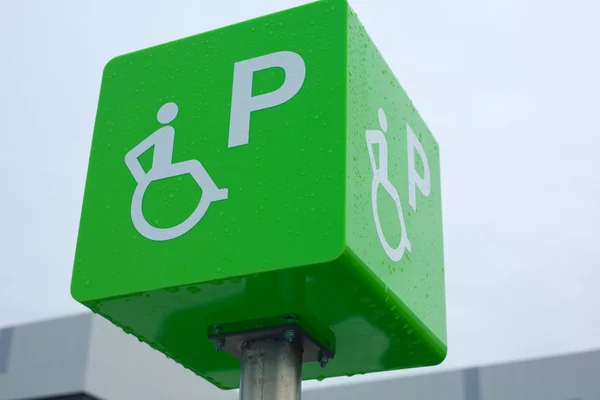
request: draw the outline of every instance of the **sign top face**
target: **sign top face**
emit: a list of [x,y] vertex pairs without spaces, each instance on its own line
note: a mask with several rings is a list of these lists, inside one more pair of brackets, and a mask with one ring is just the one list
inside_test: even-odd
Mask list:
[[[83,301],[184,284],[209,281],[330,260],[340,256],[344,246],[344,139],[339,133],[345,132],[345,30],[333,28],[345,24],[344,2],[325,2],[276,14],[258,24],[250,21],[112,59],[104,72],[91,153],[75,264],[74,297]],[[315,12],[315,5],[323,10]]]

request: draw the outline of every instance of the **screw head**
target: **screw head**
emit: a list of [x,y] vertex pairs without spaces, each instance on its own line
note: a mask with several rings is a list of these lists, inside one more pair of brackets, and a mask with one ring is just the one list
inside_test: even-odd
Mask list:
[[329,359],[328,355],[322,354],[319,356],[319,362],[321,367],[324,368],[327,366]]
[[291,342],[294,340],[295,336],[295,332],[292,330],[285,330],[284,335],[285,339],[290,342]]
[[216,339],[214,343],[215,343],[215,347],[217,352],[221,352],[224,349],[225,345],[225,339]]

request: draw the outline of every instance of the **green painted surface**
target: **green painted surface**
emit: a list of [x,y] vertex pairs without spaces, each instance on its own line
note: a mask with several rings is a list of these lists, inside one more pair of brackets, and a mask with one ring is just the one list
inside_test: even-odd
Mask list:
[[[439,159],[437,144],[346,2],[338,0],[322,1],[115,58],[105,67],[93,139],[71,290],[74,298],[223,389],[239,386],[239,362],[229,354],[216,352],[207,335],[214,325],[253,328],[280,321],[288,314],[298,314],[300,324],[335,351],[335,357],[324,370],[315,363],[303,365],[304,380],[430,365],[443,361],[446,349]],[[387,132],[369,135],[377,174],[375,186],[366,130],[381,130],[379,107],[386,113]],[[423,148],[427,166],[417,150],[409,166],[407,123]],[[372,189],[377,187],[376,200],[385,242],[378,237],[372,202]],[[404,231],[411,248],[386,254],[383,243],[396,248]],[[377,159],[383,147],[382,136],[387,139],[387,179],[381,160]],[[389,191],[397,190],[403,217],[401,222]],[[411,181],[415,189],[416,211],[409,203]]]
[[[433,332],[442,342],[446,343],[445,303],[439,146],[412,103],[353,12],[351,10],[348,26],[348,94],[347,123],[348,129],[347,150],[346,243],[383,283],[405,303]],[[366,130],[380,130],[384,143],[373,146],[378,169],[387,161],[387,177],[392,189],[387,190],[383,179],[376,186],[378,212],[383,234],[392,249],[404,250],[400,260],[396,261],[387,254],[378,236],[372,204],[373,182],[374,173],[366,144]],[[402,229],[397,206],[392,197],[394,190],[398,192],[405,229]],[[421,144],[425,161],[415,149],[414,141],[409,142],[410,134]],[[420,177],[429,191],[422,190],[415,183]],[[382,145],[387,150],[387,160],[380,159]],[[385,127],[382,131],[379,109],[383,110]],[[409,179],[409,171],[416,171],[418,179]],[[414,187],[414,203],[410,199],[410,186]],[[405,250],[404,240],[410,243],[410,250]],[[414,154],[412,162],[409,158],[410,151]]]

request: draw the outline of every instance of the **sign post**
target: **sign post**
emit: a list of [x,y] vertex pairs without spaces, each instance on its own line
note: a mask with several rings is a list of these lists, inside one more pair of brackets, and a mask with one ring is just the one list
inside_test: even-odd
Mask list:
[[432,365],[442,362],[447,353],[439,153],[439,146],[349,5],[344,0],[325,0],[117,57],[104,68],[84,198],[71,289],[73,298],[222,389],[241,388],[242,399],[300,398],[300,381]]
[[254,342],[244,344],[241,366],[240,400],[272,400],[281,399],[300,400],[301,393],[302,348],[295,342],[268,340]]

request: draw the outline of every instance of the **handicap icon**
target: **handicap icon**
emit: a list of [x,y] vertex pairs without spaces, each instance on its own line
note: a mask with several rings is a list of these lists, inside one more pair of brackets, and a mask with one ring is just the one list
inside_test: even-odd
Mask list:
[[[159,123],[166,125],[157,130],[127,153],[125,157],[125,162],[136,182],[137,186],[134,192],[131,205],[131,219],[138,232],[150,240],[163,241],[176,238],[184,234],[194,227],[204,216],[212,202],[223,200],[228,198],[228,189],[218,188],[205,169],[198,160],[191,160],[173,163],[172,159],[175,134],[175,129],[167,124],[171,123],[177,115],[178,107],[175,102],[165,103],[159,110],[157,116]],[[195,210],[186,220],[175,226],[167,228],[158,228],[148,223],[142,212],[142,203],[144,195],[150,184],[155,181],[187,174],[190,174],[202,190],[201,198]],[[138,158],[154,145],[154,151],[152,165],[148,172],[144,171]]]
[[[396,262],[401,260],[404,254],[405,249],[411,252],[411,245],[408,238],[401,203],[397,189],[392,184],[389,179],[388,170],[388,150],[387,141],[384,133],[386,133],[388,128],[387,116],[381,107],[378,111],[378,121],[382,130],[366,130],[366,138],[369,155],[373,171],[372,190],[372,204],[374,219],[379,239],[386,253],[391,260]],[[379,215],[377,201],[377,189],[381,186],[392,198],[396,205],[402,232],[398,246],[392,247],[384,236]],[[379,159],[376,160],[374,149],[374,145],[378,145],[378,151]]]

